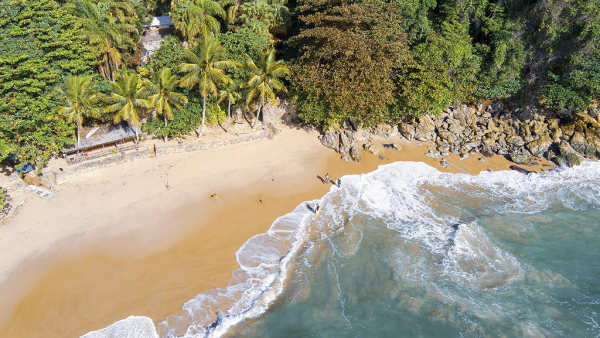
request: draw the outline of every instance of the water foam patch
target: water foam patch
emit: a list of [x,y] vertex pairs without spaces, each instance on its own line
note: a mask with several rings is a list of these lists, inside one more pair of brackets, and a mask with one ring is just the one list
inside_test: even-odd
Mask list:
[[131,316],[127,318],[114,323],[103,329],[85,334],[80,338],[159,338],[159,337],[153,322],[149,317]]

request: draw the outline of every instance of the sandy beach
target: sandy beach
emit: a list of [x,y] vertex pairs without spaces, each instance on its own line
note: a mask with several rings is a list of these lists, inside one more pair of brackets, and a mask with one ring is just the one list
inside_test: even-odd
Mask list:
[[[362,163],[343,162],[338,154],[320,144],[317,131],[311,133],[286,127],[271,140],[266,139],[205,151],[175,154],[141,160],[82,174],[55,188],[57,196],[50,201],[28,196],[16,217],[0,229],[0,337],[77,337],[90,331],[100,329],[131,315],[149,316],[157,323],[180,310],[182,305],[197,294],[213,288],[226,286],[237,265],[234,254],[243,243],[253,235],[265,232],[276,218],[289,212],[304,201],[318,199],[330,189],[316,177],[328,173],[333,180],[344,175],[371,172],[380,165],[397,161],[420,161],[446,172],[476,174],[485,170],[507,170],[512,163],[500,155],[478,161],[482,155],[475,154],[461,161],[456,153],[448,156],[449,166],[442,169],[439,159],[426,156],[428,144],[412,143],[398,137],[372,139],[381,152],[377,156],[363,152]],[[528,169],[549,170],[554,166],[541,160],[536,168],[521,166]],[[385,149],[381,144],[393,142],[403,145],[403,150]],[[221,199],[209,198],[216,193]]]

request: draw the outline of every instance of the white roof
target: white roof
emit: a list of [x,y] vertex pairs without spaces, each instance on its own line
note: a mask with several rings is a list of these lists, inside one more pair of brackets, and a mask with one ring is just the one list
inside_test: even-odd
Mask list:
[[173,21],[171,19],[169,16],[160,16],[158,17],[153,17],[149,25],[147,26],[167,26],[174,25]]

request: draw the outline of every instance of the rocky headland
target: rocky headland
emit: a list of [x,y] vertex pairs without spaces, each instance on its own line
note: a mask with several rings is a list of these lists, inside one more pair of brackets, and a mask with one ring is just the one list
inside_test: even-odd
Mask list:
[[[433,142],[435,146],[430,146],[428,156],[443,158],[451,153],[460,154],[463,158],[474,152],[489,156],[496,154],[503,155],[516,163],[529,163],[534,157],[543,157],[559,165],[580,165],[581,157],[594,158],[600,157],[600,110],[594,107],[585,111],[558,111],[533,107],[529,107],[510,111],[501,102],[487,105],[481,104],[476,107],[466,105],[450,106],[438,116],[425,115],[419,118],[412,117],[398,120],[391,124],[380,124],[375,127],[363,128],[362,122],[350,119],[344,122],[341,128],[325,131],[320,138],[322,144],[339,152],[344,160],[361,162],[361,150],[375,154],[379,151],[370,141],[372,135],[390,137],[398,134],[410,141]],[[391,143],[388,147],[400,148]]]

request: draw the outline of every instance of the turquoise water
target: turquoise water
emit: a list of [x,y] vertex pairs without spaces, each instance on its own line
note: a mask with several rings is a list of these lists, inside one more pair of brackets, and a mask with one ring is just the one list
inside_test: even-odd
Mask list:
[[[253,237],[237,253],[241,268],[235,272],[229,287],[199,295],[185,304],[181,313],[175,314],[160,324],[157,335],[164,337],[551,337],[600,337],[600,164],[591,162],[542,175],[524,175],[511,171],[482,173],[476,176],[442,173],[421,163],[402,162],[384,166],[369,174],[343,177],[341,190],[334,187],[322,199],[298,206],[293,212],[278,219],[268,233]],[[316,216],[306,207],[320,202],[321,210]],[[134,326],[121,325],[120,330],[135,332]]]

